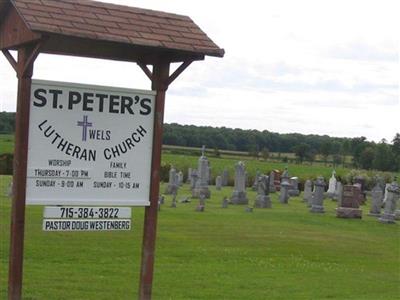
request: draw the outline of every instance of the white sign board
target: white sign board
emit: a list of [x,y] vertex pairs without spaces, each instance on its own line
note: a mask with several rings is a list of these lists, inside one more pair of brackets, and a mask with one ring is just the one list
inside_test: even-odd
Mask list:
[[32,80],[29,137],[26,204],[53,205],[119,205],[142,206],[149,205],[153,127],[155,99],[155,92],[138,90],[36,80]]

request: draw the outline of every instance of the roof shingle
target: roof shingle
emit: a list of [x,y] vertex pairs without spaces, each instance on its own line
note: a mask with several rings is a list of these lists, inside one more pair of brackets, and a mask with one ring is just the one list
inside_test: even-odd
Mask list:
[[77,2],[72,0],[10,0],[30,30],[45,33],[53,33],[99,40],[111,41],[131,44],[139,46],[158,47],[174,50],[187,51],[207,55],[222,57],[225,51],[218,47],[189,17],[175,14],[92,1],[85,0]]

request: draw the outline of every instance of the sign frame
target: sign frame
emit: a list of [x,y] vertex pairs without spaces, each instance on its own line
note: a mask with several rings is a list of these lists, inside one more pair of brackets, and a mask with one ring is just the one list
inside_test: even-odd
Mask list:
[[[35,79],[31,83],[30,120],[27,172],[27,186],[26,205],[109,205],[150,206],[151,155],[153,144],[155,100],[156,92],[151,90],[135,89]],[[122,100],[130,101],[132,114],[118,114],[105,112],[107,106],[111,110],[111,100],[106,99],[102,101],[101,111],[95,111],[81,112],[82,102],[73,104],[69,97],[87,94],[88,90],[93,95],[101,94],[121,97],[121,110],[123,104]],[[108,134],[109,140],[92,140],[90,127],[82,132],[87,133],[80,141],[81,131],[73,126],[64,127],[66,123],[76,125],[76,121],[82,114],[89,121],[92,128],[102,128],[102,133]],[[123,144],[127,153],[121,153],[115,158],[106,158],[106,149],[110,154],[128,138],[133,146]],[[73,155],[77,149],[94,153],[94,161],[81,160]],[[57,167],[46,164],[52,160],[68,161],[71,165],[67,167]],[[72,171],[88,173],[86,177],[79,176],[75,177],[67,176]],[[38,174],[51,171],[57,171],[57,175],[50,177],[43,177]],[[125,168],[112,168],[110,164],[116,161],[125,164]],[[122,172],[131,176],[132,180],[120,177]],[[57,91],[57,95],[49,95],[46,91]],[[108,178],[104,176],[111,173],[117,178]],[[141,113],[143,101],[145,115]],[[70,145],[72,150],[69,152],[65,151]],[[62,141],[66,143],[60,147]],[[104,184],[108,186],[99,187]]]

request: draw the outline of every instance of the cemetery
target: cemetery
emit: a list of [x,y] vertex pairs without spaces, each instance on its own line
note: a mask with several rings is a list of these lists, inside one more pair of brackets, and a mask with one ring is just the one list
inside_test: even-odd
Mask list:
[[[400,220],[396,223],[396,204],[400,195],[399,184],[389,183],[385,194],[378,178],[372,190],[366,192],[366,201],[360,199],[361,189],[358,184],[342,186],[335,178],[335,172],[331,170],[331,177],[321,177],[307,179],[302,190],[297,191],[290,183],[293,175],[291,166],[284,166],[266,175],[260,171],[253,175],[258,181],[251,180],[244,162],[239,161],[233,166],[223,165],[220,176],[207,170],[213,168],[204,151],[204,146],[200,155],[187,172],[192,178],[184,178],[184,171],[171,164],[168,181],[162,183],[158,207],[159,215],[159,233],[155,274],[157,287],[153,292],[154,299],[215,299],[219,298],[244,299],[250,296],[254,299],[329,299],[394,299],[398,293],[398,245]],[[81,297],[105,299],[109,297],[124,299],[125,290],[135,294],[135,287],[131,283],[138,279],[136,269],[141,249],[137,242],[141,231],[143,208],[135,208],[132,233],[116,232],[105,242],[102,232],[58,233],[56,239],[45,243],[31,243],[32,240],[44,241],[47,235],[41,231],[41,211],[38,206],[28,212],[28,249],[31,257],[26,264],[27,271],[33,274],[26,278],[25,294],[34,298],[44,298],[55,293],[62,299]],[[0,206],[2,234],[8,235],[7,215],[10,209],[9,192],[10,177],[2,176]],[[7,242],[1,244],[2,259],[1,270],[6,273]],[[63,281],[62,287],[69,292],[60,292],[46,273],[49,269],[53,279]],[[279,191],[271,190],[270,174],[275,178],[281,176]],[[88,277],[96,284],[90,287],[79,283]],[[222,185],[223,180],[230,182],[234,175],[233,186]],[[342,289],[332,289],[332,282],[341,285]],[[73,250],[75,244],[80,244],[81,250],[77,252]],[[78,262],[71,270],[70,261]],[[318,290],[312,287],[318,279]],[[1,287],[5,286],[5,279],[1,278]],[[0,295],[4,296],[6,292],[2,287]],[[354,277],[354,271],[363,270]],[[63,255],[65,261],[56,258]],[[97,263],[97,257],[101,257],[101,262]],[[383,204],[384,196],[387,192],[386,200]],[[66,277],[75,278],[71,282]]]
[[[253,88],[234,71],[230,76],[231,84],[248,93],[241,98],[240,122],[261,120],[273,126],[281,122],[291,125],[280,133],[253,129],[169,124],[165,123],[165,98],[172,84],[192,63],[223,58],[226,53],[188,15],[94,1],[52,0],[0,0],[0,49],[11,70],[17,74],[16,113],[0,112],[0,299],[18,300],[27,299],[190,299],[400,299],[400,136],[397,132],[391,144],[384,138],[378,143],[349,132],[353,138],[315,134],[314,129],[333,127],[318,121],[319,113],[312,112],[314,123],[307,134],[296,133],[302,122],[280,98],[270,102],[271,108],[278,103],[286,114],[279,120],[257,104],[253,117],[243,112],[252,107]],[[44,55],[110,61],[133,64],[150,86],[146,88],[89,83],[36,79],[36,59]],[[173,98],[186,96],[205,84],[220,88],[217,78],[233,70],[205,65],[204,71],[194,67],[194,77],[171,92]],[[281,63],[260,66],[271,78],[258,78],[253,70],[242,76],[253,76],[249,82],[260,84],[262,92],[268,94],[279,87],[279,77],[286,72],[288,82],[302,72]],[[189,102],[193,115],[188,114],[187,119],[234,118],[220,114],[216,103],[206,117],[198,105],[204,91],[199,91],[197,103]],[[219,97],[231,100],[235,108],[236,93],[220,93]],[[239,59],[237,64],[245,71],[247,62]],[[208,82],[198,77],[207,77],[205,69],[212,74]],[[295,86],[287,85],[286,91],[296,92]],[[328,90],[332,80],[326,80],[324,88]],[[300,90],[307,92],[311,86],[304,85]],[[298,106],[289,107],[297,114]],[[47,69],[57,69],[54,63]]]

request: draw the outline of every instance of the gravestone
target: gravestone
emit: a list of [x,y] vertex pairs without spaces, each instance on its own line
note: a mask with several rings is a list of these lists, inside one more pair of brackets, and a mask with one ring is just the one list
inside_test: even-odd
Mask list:
[[183,184],[183,172],[181,171],[179,171],[177,175],[177,182],[178,186],[182,186]]
[[228,186],[229,176],[229,174],[227,170],[225,168],[222,173],[222,186]]
[[329,183],[327,192],[327,196],[332,199],[334,199],[336,193],[337,185],[337,180],[335,176],[336,172],[334,171],[333,170],[331,178],[329,179]]
[[361,205],[365,204],[366,200],[366,181],[364,177],[360,176],[356,176],[354,179],[354,184],[355,184],[360,187],[359,201],[360,205]]
[[400,209],[396,209],[395,214],[395,220],[400,220]]
[[210,198],[211,193],[208,187],[209,173],[209,163],[207,157],[204,155],[205,151],[205,146],[203,146],[202,149],[202,154],[198,161],[198,167],[197,172],[198,178],[195,185],[194,189],[192,191],[192,197],[195,198],[199,198],[201,194],[205,196],[205,198]]
[[246,194],[246,177],[245,166],[243,162],[239,161],[235,166],[235,167],[234,190],[231,199],[231,203],[234,204],[248,204],[248,200]]
[[344,185],[343,188],[343,195],[340,207],[336,208],[336,216],[339,218],[362,218],[362,211],[359,207],[359,195],[361,191],[360,190],[356,185]]
[[371,192],[371,207],[369,212],[368,215],[371,216],[379,217],[381,214],[381,210],[383,198],[383,192],[381,186],[377,183],[374,187]]
[[387,182],[385,185],[384,191],[384,195],[383,204],[385,204],[387,199],[388,194],[387,191],[387,190],[390,186],[389,182],[388,184]]
[[314,196],[315,192],[315,188],[316,188],[314,184],[313,185],[312,196],[309,203],[306,205],[311,208],[312,204],[312,200]]
[[229,201],[226,196],[225,198],[224,196],[222,203],[222,208],[228,208]]
[[206,197],[202,192],[199,197],[199,203],[196,208],[196,211],[199,212],[204,212],[205,208],[205,199]]
[[253,207],[251,207],[249,206],[245,208],[245,211],[251,213],[253,212]]
[[171,168],[169,172],[169,181],[165,191],[165,194],[169,195],[172,194],[172,190],[173,190],[175,185],[177,184],[176,179],[176,170],[172,165]]
[[359,205],[361,205],[365,204],[366,200],[366,197],[364,193],[362,193],[362,185],[360,183],[356,183],[352,185],[356,186],[359,190],[358,199]]
[[285,181],[289,183],[290,183],[289,181],[290,177],[289,174],[288,169],[286,166],[281,176],[281,183]]
[[253,192],[254,191],[257,191],[258,187],[259,178],[261,175],[260,171],[257,171],[256,173],[252,187]]
[[211,183],[212,177],[210,163],[208,160],[208,166],[207,181],[208,185],[212,184]]
[[341,207],[341,205],[343,197],[343,185],[342,183],[338,181],[336,185],[335,199],[337,200],[337,206],[340,207]]
[[6,193],[6,197],[11,198],[13,197],[13,181],[11,181],[8,186]]
[[312,181],[310,180],[306,180],[304,187],[303,200],[307,203],[311,203],[312,199]]
[[312,200],[312,205],[310,211],[310,212],[315,213],[324,213],[323,201],[324,199],[325,183],[323,177],[318,177],[316,181],[314,182],[315,190]]
[[191,182],[192,168],[188,168],[187,178],[186,183],[190,183]]
[[177,204],[176,200],[177,194],[175,190],[173,193],[172,203],[171,204],[171,208],[175,208],[177,207],[176,203]]
[[271,200],[269,194],[268,196],[269,190],[269,177],[265,175],[259,175],[258,179],[257,188],[257,195],[255,203],[255,207],[258,208],[271,208]]
[[221,176],[217,176],[216,179],[216,184],[215,182],[216,188],[216,190],[221,190],[222,186],[222,180]]
[[165,198],[162,194],[160,197],[159,195],[159,200],[160,204],[164,204],[165,202]]
[[289,190],[291,187],[290,183],[288,181],[284,180],[283,180],[280,187],[280,199],[279,197],[280,203],[287,204],[290,196],[289,194]]
[[387,189],[387,198],[385,203],[384,212],[380,218],[378,219],[380,223],[393,224],[397,222],[395,222],[396,214],[395,215],[396,208],[396,202],[399,200],[400,196],[400,188],[397,182],[393,182]]
[[193,170],[191,171],[190,184],[190,189],[193,191],[196,186],[197,180],[198,182],[198,177],[197,170]]
[[270,193],[274,193],[276,192],[275,183],[274,185],[275,177],[275,173],[272,171],[271,170],[269,177],[269,185],[270,185],[269,189]]
[[271,171],[274,173],[274,183],[275,191],[280,191],[281,175],[281,174],[279,170],[275,170]]
[[300,194],[300,192],[298,188],[298,177],[291,177],[289,180],[291,187],[289,190],[289,195],[292,196],[299,196]]

